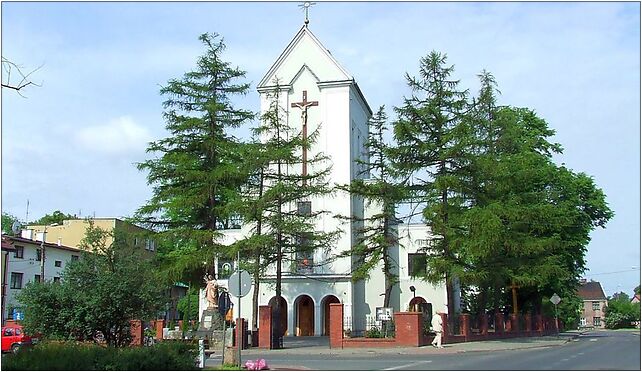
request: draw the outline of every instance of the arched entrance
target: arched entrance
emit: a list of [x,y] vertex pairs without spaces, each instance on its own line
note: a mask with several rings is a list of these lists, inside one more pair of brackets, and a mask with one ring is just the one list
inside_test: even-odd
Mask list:
[[[281,336],[284,336],[287,332],[287,304],[286,300],[282,297],[280,297],[280,323],[278,323],[280,326]],[[272,309],[273,326],[277,326],[277,320],[276,307],[277,303],[276,300],[276,296],[271,298],[268,304]]]
[[329,336],[330,322],[329,318],[330,316],[330,304],[336,303],[340,303],[340,300],[336,296],[332,295],[328,295],[322,300],[323,316],[323,335]]
[[427,303],[427,302],[423,297],[420,297],[418,296],[411,299],[409,306],[409,311],[420,312],[421,310],[421,306],[419,305],[423,303]]
[[295,301],[295,320],[296,336],[314,336],[314,302],[311,297],[304,295],[300,295]]

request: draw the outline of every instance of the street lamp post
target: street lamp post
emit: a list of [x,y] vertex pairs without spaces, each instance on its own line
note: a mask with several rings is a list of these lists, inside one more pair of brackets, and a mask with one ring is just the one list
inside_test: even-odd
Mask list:
[[40,260],[41,258],[41,269],[40,282],[43,283],[45,282],[45,241],[47,229],[47,227],[51,227],[58,226],[58,223],[52,223],[54,224],[46,225],[44,228],[41,241]]

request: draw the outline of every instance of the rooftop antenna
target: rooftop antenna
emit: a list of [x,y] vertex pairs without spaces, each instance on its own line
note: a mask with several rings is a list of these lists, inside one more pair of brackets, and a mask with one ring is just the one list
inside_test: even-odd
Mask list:
[[314,2],[306,1],[299,5],[300,8],[305,11],[305,20],[304,22],[306,26],[309,24],[309,17],[308,19],[309,13],[309,8],[314,5],[316,5],[316,3]]
[[29,223],[28,217],[29,211],[29,199],[27,199],[26,212],[25,223]]

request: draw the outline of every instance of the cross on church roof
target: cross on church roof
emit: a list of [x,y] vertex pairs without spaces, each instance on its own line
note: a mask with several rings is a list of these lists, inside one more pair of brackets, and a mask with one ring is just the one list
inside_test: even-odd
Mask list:
[[305,22],[304,20],[305,25],[309,24],[308,14],[309,12],[309,8],[314,5],[316,5],[316,3],[315,2],[311,2],[307,1],[302,4],[299,5],[300,9],[301,7],[305,12]]

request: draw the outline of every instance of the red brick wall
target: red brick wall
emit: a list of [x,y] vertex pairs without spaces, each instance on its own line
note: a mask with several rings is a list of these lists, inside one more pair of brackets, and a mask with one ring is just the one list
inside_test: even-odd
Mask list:
[[272,349],[272,313],[271,306],[259,306],[259,333],[258,340],[259,338],[258,347],[261,348],[268,349]]
[[157,320],[156,320],[154,325],[156,330],[156,339],[158,340],[162,340],[163,338],[164,319],[159,319]]
[[422,313],[418,312],[402,312],[394,314],[395,324],[395,339],[398,346],[420,346],[421,342],[421,335],[423,332],[422,317]]
[[142,322],[139,320],[131,320],[130,323],[130,331],[132,338],[132,340],[130,344],[131,345],[139,346],[143,344],[143,331]]
[[334,303],[329,305],[330,309],[330,332],[329,336],[330,342],[330,348],[343,348],[343,325],[344,311],[343,304],[338,303]]

